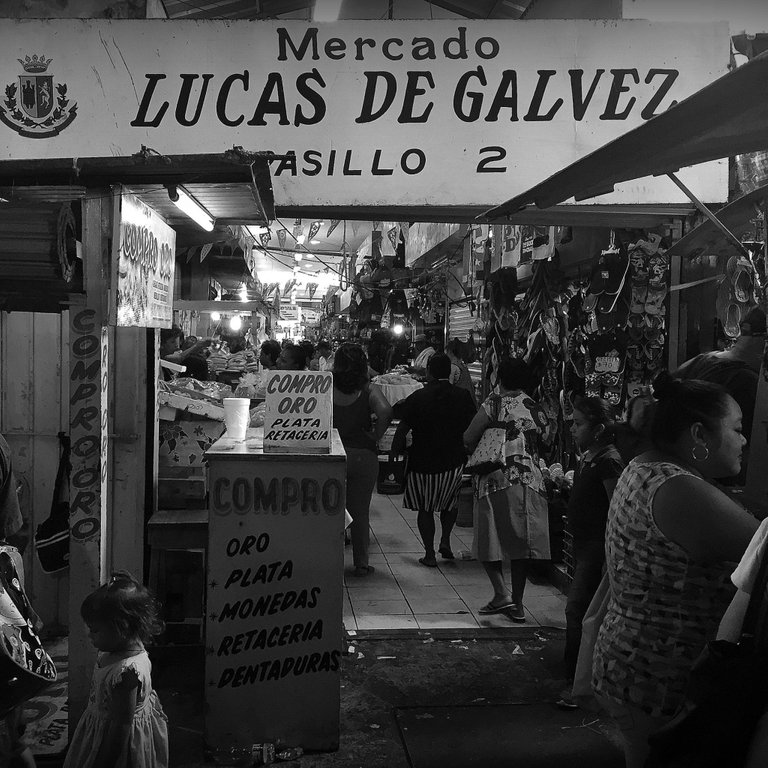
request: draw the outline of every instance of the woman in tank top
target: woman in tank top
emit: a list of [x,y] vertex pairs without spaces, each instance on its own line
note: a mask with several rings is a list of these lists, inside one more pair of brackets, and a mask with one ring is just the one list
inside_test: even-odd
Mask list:
[[[386,430],[392,418],[392,409],[379,387],[369,383],[367,357],[361,346],[344,342],[335,353],[333,363],[333,424],[338,431],[347,455],[346,474],[346,507],[352,519],[351,530],[354,568],[352,574],[356,576],[366,576],[374,571],[368,562],[369,536],[369,510],[371,498],[378,474],[377,442]],[[377,417],[374,425],[372,416]]]
[[608,608],[597,638],[593,660],[593,688],[601,705],[613,716],[622,735],[627,768],[642,768],[648,753],[647,737],[672,717],[682,703],[691,665],[714,634],[733,593],[729,578],[758,525],[757,521],[709,482],[714,478],[738,475],[745,439],[741,432],[741,412],[735,401],[718,385],[696,380],[677,381],[664,372],[654,383],[655,404],[651,435],[654,448],[632,460],[621,476],[611,500],[606,531],[606,563],[611,589]]

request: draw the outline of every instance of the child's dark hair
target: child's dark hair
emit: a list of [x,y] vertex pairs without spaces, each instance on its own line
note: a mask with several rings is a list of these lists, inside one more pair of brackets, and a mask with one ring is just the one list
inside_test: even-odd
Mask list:
[[81,606],[81,616],[86,623],[96,619],[110,624],[124,639],[137,637],[144,643],[149,643],[156,636],[164,632],[164,624],[159,615],[160,606],[153,594],[127,571],[119,571],[112,574],[109,581],[87,596]]
[[614,427],[615,419],[615,415],[613,406],[603,398],[593,396],[591,397],[576,397],[573,403],[573,408],[581,413],[593,428],[603,424],[604,428],[600,438],[600,442],[605,443],[610,443],[614,441],[615,437]]

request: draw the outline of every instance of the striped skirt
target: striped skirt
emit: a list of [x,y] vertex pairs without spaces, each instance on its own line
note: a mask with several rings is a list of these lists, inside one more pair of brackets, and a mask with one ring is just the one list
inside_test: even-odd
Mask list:
[[461,485],[463,465],[453,469],[438,473],[424,473],[409,471],[407,472],[403,506],[408,509],[429,511],[434,513],[453,508],[456,504]]

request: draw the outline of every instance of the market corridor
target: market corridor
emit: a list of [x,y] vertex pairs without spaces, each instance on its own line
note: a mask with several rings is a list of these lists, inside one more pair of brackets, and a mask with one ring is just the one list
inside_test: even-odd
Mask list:
[[472,529],[455,526],[452,536],[452,548],[457,558],[451,562],[438,557],[439,568],[424,567],[417,562],[423,551],[416,526],[416,512],[402,508],[403,495],[382,495],[375,492],[371,504],[371,538],[370,563],[376,570],[366,578],[351,577],[352,555],[351,546],[345,547],[344,623],[346,630],[449,629],[479,629],[485,627],[543,626],[565,628],[565,596],[554,586],[537,579],[537,583],[528,582],[525,593],[526,625],[516,624],[502,614],[483,616],[476,612],[493,594],[480,562],[459,559],[459,551],[471,550]]

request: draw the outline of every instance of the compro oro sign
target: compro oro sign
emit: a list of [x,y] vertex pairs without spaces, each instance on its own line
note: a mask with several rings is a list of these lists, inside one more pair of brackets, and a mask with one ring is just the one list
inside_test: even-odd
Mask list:
[[[688,97],[728,71],[731,44],[727,23],[653,23],[641,20],[431,21],[345,21],[323,24],[300,21],[53,20],[1,20],[0,25],[0,84],[7,96],[0,104],[0,153],[6,159],[133,156],[144,144],[165,155],[222,153],[236,146],[289,156],[271,163],[275,198],[283,205],[324,206],[385,205],[419,207],[445,205],[489,207],[522,191]],[[621,185],[600,203],[661,203],[688,202],[670,180],[649,178]],[[727,162],[716,162],[683,171],[682,178],[702,200],[722,202],[727,194]]]
[[333,387],[332,372],[292,371],[273,371],[268,377],[266,388],[266,401],[264,431],[264,452],[309,453],[329,453],[331,448],[333,401]]
[[117,243],[117,251],[113,258],[117,277],[113,282],[117,287],[112,319],[118,326],[134,326],[164,328],[172,325],[173,286],[175,262],[175,231],[152,209],[131,194],[116,188],[116,204],[119,210],[115,218],[117,229],[113,242]]

